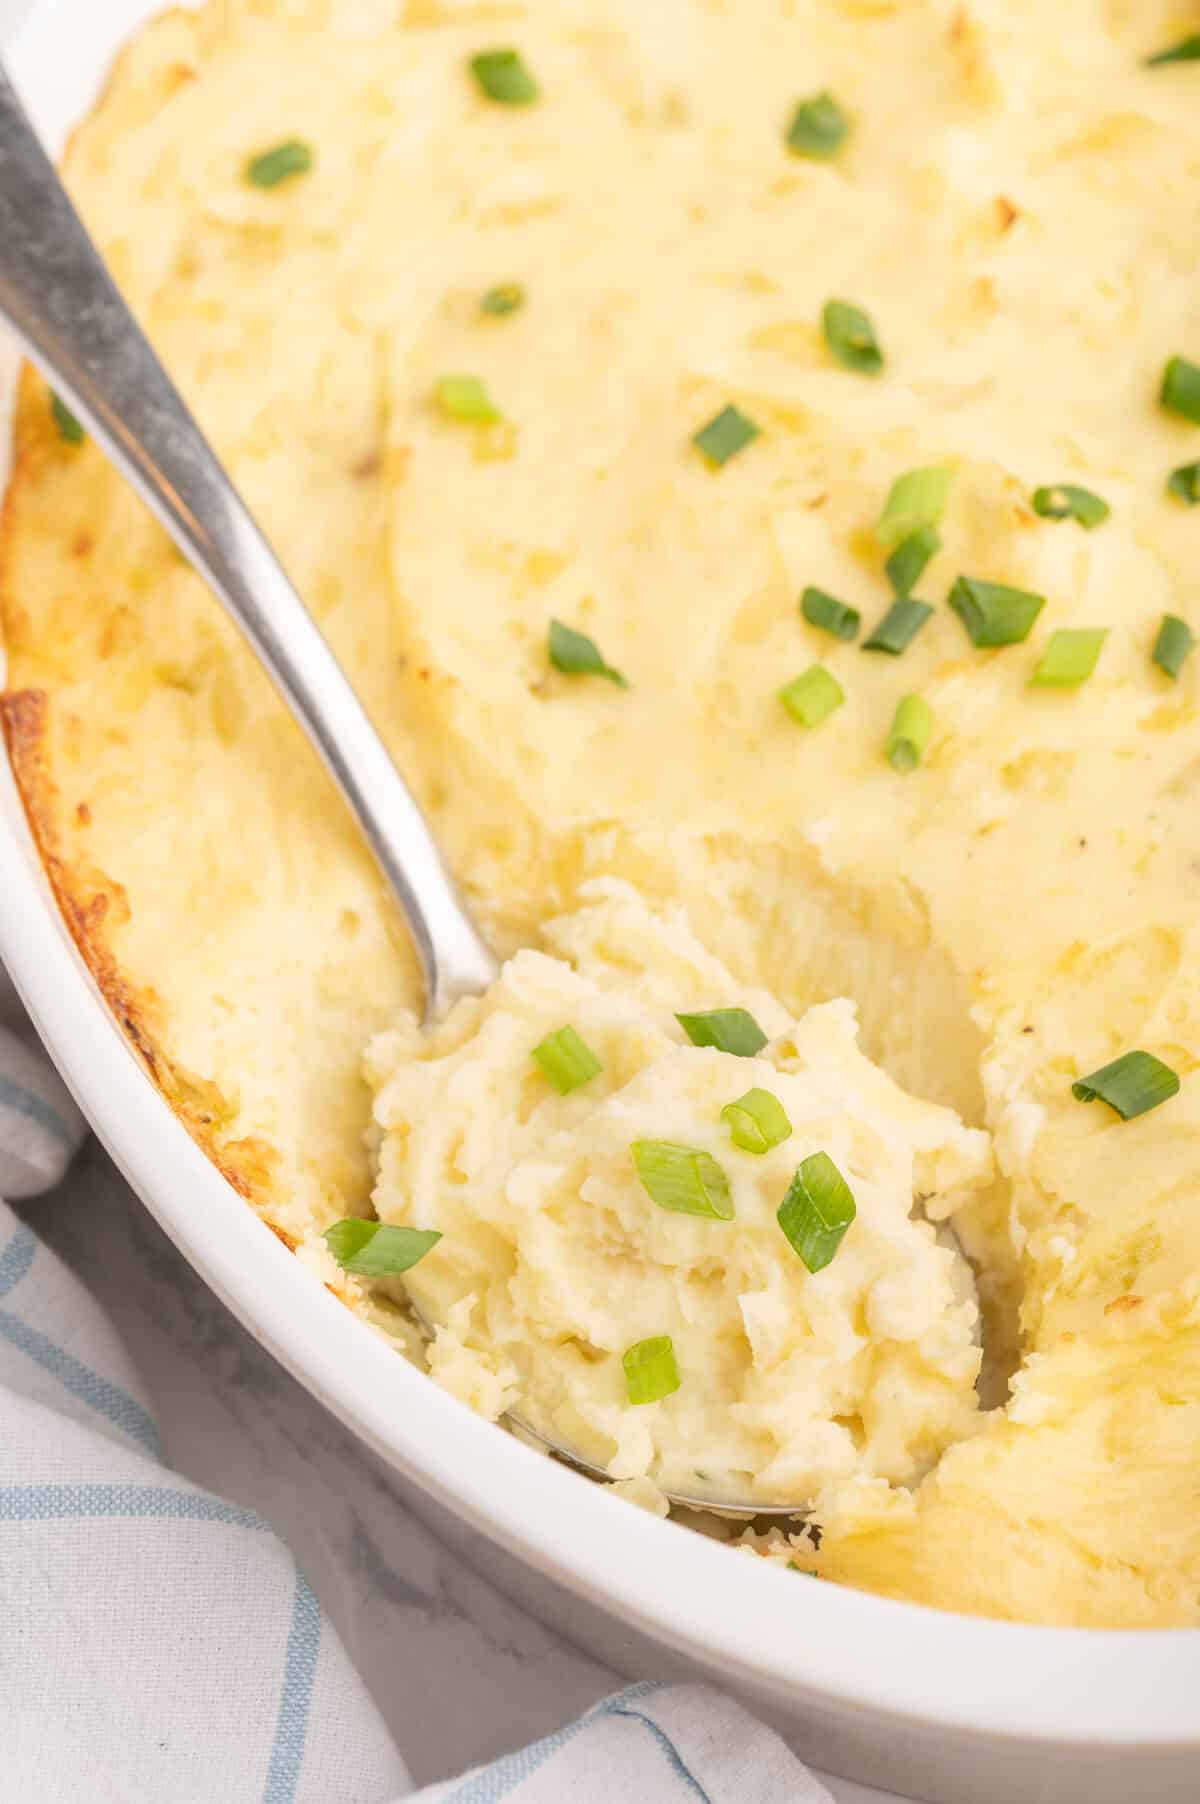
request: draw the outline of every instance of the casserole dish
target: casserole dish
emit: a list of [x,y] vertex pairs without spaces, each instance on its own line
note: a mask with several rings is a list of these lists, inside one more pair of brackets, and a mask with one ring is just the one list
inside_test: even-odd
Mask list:
[[[825,1586],[795,1587],[751,1562],[631,1509],[481,1423],[374,1339],[301,1269],[207,1161],[142,1073],[85,971],[50,897],[7,769],[0,799],[4,883],[0,903],[0,950],[65,1075],[121,1168],[189,1259],[246,1324],[309,1388],[440,1507],[462,1517],[561,1587],[695,1660],[793,1727],[805,1756],[836,1771],[932,1799],[1117,1798],[1133,1783],[1163,1801],[1192,1795],[1200,1737],[1195,1700],[1200,1670],[1200,1637],[1191,1631],[1103,1632],[1037,1629],[951,1616]],[[13,76],[47,138],[56,143],[85,106],[119,40],[154,9],[130,0],[103,9],[64,0],[36,9],[12,55]],[[74,54],[65,68],[60,47],[69,39]]]

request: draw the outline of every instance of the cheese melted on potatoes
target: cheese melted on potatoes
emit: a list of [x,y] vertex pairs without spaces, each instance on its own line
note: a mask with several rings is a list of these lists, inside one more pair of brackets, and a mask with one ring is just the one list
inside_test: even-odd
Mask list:
[[[1165,613],[1200,624],[1189,478],[1167,479],[1200,460],[1200,409],[1158,403],[1167,358],[1200,359],[1193,214],[1200,167],[1197,64],[1143,65],[1189,25],[1167,0],[569,0],[218,0],[153,24],[131,46],[66,159],[68,180],[120,281],[385,733],[495,944],[519,955],[495,996],[418,1044],[415,966],[350,821],[233,629],[93,446],[64,438],[40,381],[25,379],[0,561],[9,745],[46,861],[78,938],[159,1084],[247,1198],[368,1319],[406,1333],[375,1285],[340,1272],[321,1236],[371,1202],[370,1082],[378,1087],[381,1210],[398,1223],[444,1209],[446,1237],[412,1273],[447,1309],[431,1360],[457,1389],[485,1301],[493,1316],[497,1408],[532,1383],[517,1297],[443,1277],[475,1174],[445,1138],[436,1199],[407,1182],[391,1123],[426,1084],[449,1134],[455,1061],[478,1064],[490,1022],[522,1010],[539,1030],[626,1009],[635,1129],[667,1139],[738,1093],[725,1056],[687,1047],[669,1015],[767,994],[796,1050],[740,1063],[788,1093],[795,1135],[737,1190],[752,1247],[785,1172],[810,1150],[805,1072],[839,1064],[821,1146],[904,1115],[876,1210],[858,1169],[860,1214],[828,1268],[811,1276],[779,1235],[769,1257],[797,1311],[811,1318],[886,1233],[928,1308],[930,1428],[851,1375],[901,1340],[858,1309],[794,1427],[839,1448],[820,1506],[822,1576],[950,1608],[1046,1622],[1135,1626],[1200,1620],[1200,901],[1198,660],[1171,676],[1150,658]],[[919,1218],[913,1123],[964,1149],[991,1135],[948,1206],[978,1273],[987,1331],[1018,1363],[1002,1406],[973,1408],[969,1299],[940,1293],[954,1261]],[[915,591],[934,610],[899,657],[861,649],[892,600],[877,523],[895,478],[926,466],[951,471],[938,546]],[[614,897],[615,881],[719,964],[725,994],[668,996],[655,963],[618,939],[594,956],[566,926]],[[573,1213],[592,1181],[626,1221],[637,1177],[612,1155],[610,1073],[547,1124]],[[1180,1074],[1180,1094],[1135,1120],[1072,1096],[1072,1082],[1136,1048]],[[988,650],[944,603],[960,575],[1046,598],[1026,639]],[[660,1292],[680,1340],[680,1391],[601,1423],[629,1473],[651,1414],[684,1410],[693,1340],[674,1289]],[[1054,633],[1108,629],[1093,674],[1079,687],[1029,686]],[[828,156],[798,155],[786,142],[799,101],[828,92],[849,129]],[[489,99],[470,59],[511,45],[538,86],[529,105]],[[809,728],[778,703],[779,687],[819,662],[845,701]],[[629,687],[549,664],[552,619],[590,637]],[[759,1330],[721,1291],[708,1379],[722,1385]],[[933,722],[914,770],[884,756],[897,702],[918,694]],[[861,331],[835,355],[821,321],[830,299],[870,316],[883,367],[865,373]],[[1094,528],[1035,510],[1034,490],[1071,483],[1112,509]],[[759,432],[716,468],[692,438],[731,405]],[[810,585],[862,614],[859,638],[839,640],[797,612]],[[768,1471],[777,1434],[730,1411],[730,1461]],[[269,187],[246,178],[251,160],[292,139],[311,147],[311,166]],[[521,1111],[505,1124],[516,1168],[547,1153]],[[491,1109],[530,1082],[515,1066],[485,1083]],[[489,312],[482,297],[515,283],[524,304]]]

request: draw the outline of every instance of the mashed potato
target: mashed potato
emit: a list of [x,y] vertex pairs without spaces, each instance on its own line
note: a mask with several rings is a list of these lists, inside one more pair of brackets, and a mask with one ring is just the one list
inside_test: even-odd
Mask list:
[[[780,1078],[808,1146],[808,1084],[822,1057],[837,1063],[841,1013],[805,1017],[815,1003],[857,1004],[863,1055],[914,1096],[991,1135],[997,1173],[954,1207],[955,1233],[978,1271],[988,1351],[1004,1391],[973,1412],[956,1305],[937,1306],[920,1344],[922,1402],[866,1424],[883,1395],[847,1349],[819,1408],[788,1407],[798,1429],[831,1416],[835,1384],[850,1384],[841,1430],[875,1450],[828,1496],[816,1565],[831,1579],[945,1607],[1055,1623],[1200,1624],[1200,657],[1172,679],[1150,659],[1164,613],[1199,625],[1196,512],[1166,482],[1200,459],[1200,425],[1159,405],[1166,360],[1199,358],[1197,65],[1142,62],[1189,27],[1176,0],[210,0],[196,15],[169,14],[125,56],[68,158],[67,175],[139,315],[248,496],[411,781],[488,935],[504,953],[565,948],[543,939],[594,879],[621,880],[652,915],[680,918],[732,982],[720,994],[663,999],[651,959],[624,963],[662,1109],[699,1120],[710,1059],[690,1056],[669,1013],[767,993],[828,1049]],[[321,1236],[334,1220],[370,1209],[370,1096],[362,1050],[421,1000],[404,931],[326,778],[208,594],[96,450],[56,432],[43,384],[27,380],[0,557],[9,693],[3,703],[18,774],[55,883],[86,953],[142,1055],[181,1115],[266,1219],[368,1319],[404,1332],[395,1304],[335,1271]],[[934,1120],[846,1055],[829,1132],[874,1125],[893,1150],[858,1173],[862,1218],[810,1284],[784,1262],[807,1307],[857,1272],[885,1224],[946,1283],[910,1202],[913,1121]],[[892,599],[877,524],[895,479],[937,465],[951,473],[939,547],[918,581],[933,611],[901,657],[862,650]],[[611,1088],[652,1081],[615,1054],[595,1097],[586,1091],[511,1124],[517,1161],[547,1162],[561,1118],[574,1123],[598,1162],[605,1219],[643,1208],[614,1182]],[[944,600],[960,575],[1033,591],[1046,599],[1026,642],[976,647]],[[1166,1106],[1124,1122],[1071,1082],[1129,1049],[1163,1059],[1182,1088]],[[501,1300],[471,1265],[436,1356],[480,1383],[485,1308]],[[1094,674],[1077,689],[1029,687],[1060,629],[1108,630]],[[834,157],[794,156],[784,142],[798,102],[827,90],[850,128]],[[874,377],[837,362],[821,311],[834,298],[873,320],[883,363]],[[539,88],[531,105],[496,105],[479,91],[469,61],[490,48],[517,48]],[[629,687],[553,669],[546,634],[554,617],[593,638]],[[819,726],[792,719],[776,692],[813,663],[824,664],[846,697]],[[933,725],[918,769],[898,773],[883,754],[897,701],[919,695]],[[383,1106],[472,1066],[471,1036],[388,1074]],[[247,162],[290,138],[311,146],[311,168],[275,188],[255,186]],[[693,437],[733,405],[759,436],[713,469]],[[502,419],[474,425],[446,414],[436,389],[454,375],[482,382]],[[1108,504],[1099,526],[1034,511],[1037,488],[1073,483]],[[820,588],[862,616],[857,640],[838,640],[803,618],[799,593]],[[461,1206],[445,1193],[402,1194],[405,1167],[389,1133],[383,1207],[443,1211]],[[737,1162],[739,1212],[748,1225],[781,1179]],[[591,1011],[616,1005],[590,954],[559,979],[583,985]],[[496,1340],[495,1409],[515,1388],[516,1337]],[[520,284],[524,304],[489,312],[483,297]],[[424,1281],[451,1270],[449,1234]]]
[[[626,884],[593,884],[588,907],[545,927],[546,952],[518,952],[486,999],[464,1001],[431,1033],[414,1020],[375,1041],[368,1060],[383,1137],[375,1206],[380,1219],[440,1231],[444,1238],[405,1280],[424,1318],[437,1327],[428,1362],[437,1380],[488,1416],[512,1409],[542,1435],[576,1450],[620,1480],[649,1476],[679,1494],[819,1506],[851,1476],[910,1483],[975,1424],[979,1320],[967,1265],[913,1209],[943,1220],[991,1175],[989,1138],[941,1107],[912,1100],[858,1051],[852,1003],[815,1006],[796,1024],[771,997],[746,993],[691,935],[681,915],[656,917]],[[825,1151],[851,1186],[857,1216],[829,1266],[810,1275],[775,1219],[799,1162]],[[728,1175],[734,1220],[706,1220],[660,1209],[637,1180],[630,1148],[645,1139],[705,1150]],[[737,996],[772,1039],[753,1059],[690,1044],[674,1016],[677,1005]],[[762,1155],[735,1147],[720,1110],[758,1085],[782,1103],[793,1133]],[[621,1361],[631,1344],[669,1334],[681,1380],[674,1395],[631,1407]],[[533,1062],[532,1049],[569,1022],[604,1067],[583,1087],[561,1096]]]

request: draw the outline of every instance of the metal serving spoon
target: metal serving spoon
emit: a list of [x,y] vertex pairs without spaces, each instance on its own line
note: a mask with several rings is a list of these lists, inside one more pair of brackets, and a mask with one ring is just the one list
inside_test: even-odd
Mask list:
[[[427,1020],[441,1015],[458,997],[483,992],[496,976],[499,963],[471,920],[423,816],[330,649],[130,312],[67,195],[0,63],[0,311],[30,356],[116,467],[127,477],[242,631],[340,789],[408,923],[423,970]],[[754,1514],[795,1515],[795,1507],[724,1503],[719,1499],[671,1495],[674,1503]],[[511,1417],[524,1433],[568,1462],[603,1480],[609,1474]]]

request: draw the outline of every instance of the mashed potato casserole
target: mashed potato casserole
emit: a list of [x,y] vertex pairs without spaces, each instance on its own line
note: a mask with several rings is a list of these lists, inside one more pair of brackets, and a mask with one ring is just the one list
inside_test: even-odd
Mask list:
[[[407,939],[336,795],[213,599],[39,379],[25,377],[0,558],[8,743],[48,870],[79,942],[157,1084],[251,1205],[346,1302],[475,1406],[567,1438],[652,1507],[667,1488],[811,1502],[821,1534],[751,1536],[754,1553],[874,1591],[1001,1618],[1126,1627],[1200,1622],[1200,658],[1200,280],[1196,262],[1200,17],[1170,0],[217,0],[157,21],[132,44],[66,158],[67,179],[118,278],[379,723],[507,968],[495,989],[426,1033]],[[331,1225],[374,1214],[425,1253],[403,1276],[358,1272]],[[740,1008],[739,1046],[677,1016]],[[435,1334],[427,1350],[403,1310],[407,1285]]]

